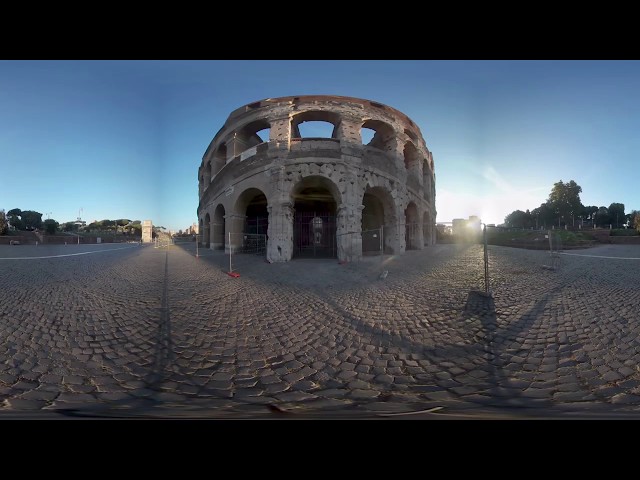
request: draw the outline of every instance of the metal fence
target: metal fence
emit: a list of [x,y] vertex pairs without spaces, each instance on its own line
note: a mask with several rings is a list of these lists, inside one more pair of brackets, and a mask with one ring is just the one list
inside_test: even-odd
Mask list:
[[266,234],[261,234],[240,232],[238,233],[229,232],[227,235],[227,242],[225,246],[225,252],[229,258],[229,268],[228,273],[233,276],[238,276],[238,272],[243,266],[256,261],[256,259],[264,260],[266,257]]

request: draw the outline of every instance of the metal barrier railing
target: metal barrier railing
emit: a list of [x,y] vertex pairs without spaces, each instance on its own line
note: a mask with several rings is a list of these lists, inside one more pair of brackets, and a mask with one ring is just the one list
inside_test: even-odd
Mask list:
[[227,242],[225,246],[225,250],[228,254],[229,258],[229,267],[228,274],[235,277],[239,276],[238,269],[248,261],[252,261],[257,256],[262,258],[266,258],[266,234],[262,234],[238,232],[228,232],[227,237]]

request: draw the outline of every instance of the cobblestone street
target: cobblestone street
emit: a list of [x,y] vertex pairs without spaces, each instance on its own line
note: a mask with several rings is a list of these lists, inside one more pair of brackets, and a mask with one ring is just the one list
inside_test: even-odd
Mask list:
[[229,257],[205,249],[197,259],[194,244],[164,248],[121,245],[0,246],[0,410],[40,410],[77,408],[154,409],[266,410],[266,404],[291,412],[403,412],[444,406],[443,411],[473,411],[486,408],[610,411],[640,408],[640,259],[640,246],[606,246],[566,252],[557,271],[547,269],[549,252],[489,247],[491,299],[470,291],[484,289],[482,246],[440,245],[394,257],[370,257],[359,263],[339,265],[336,260],[300,260],[270,264],[258,256],[240,255],[233,261],[240,278],[227,276]]

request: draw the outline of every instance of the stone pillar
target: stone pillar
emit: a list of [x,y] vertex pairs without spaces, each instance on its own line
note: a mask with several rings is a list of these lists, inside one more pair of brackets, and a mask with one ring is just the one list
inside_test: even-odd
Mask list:
[[394,205],[394,212],[389,216],[390,218],[385,218],[384,238],[385,252],[391,251],[394,254],[401,254],[405,252],[406,243],[405,238],[405,221],[404,210],[396,205]]
[[289,149],[291,134],[291,120],[288,116],[286,117],[272,120],[270,124],[269,139],[270,143],[268,148],[272,149]]
[[225,243],[225,223],[216,223],[215,216],[211,223],[210,242],[210,248],[213,250],[224,250]]
[[337,227],[336,234],[338,257],[339,262],[350,262],[362,260],[362,236],[361,232],[362,222],[362,212],[365,205],[347,204],[341,204],[337,210]]
[[360,119],[354,117],[342,116],[342,117],[337,129],[337,138],[342,141],[345,141],[353,143],[362,144],[361,128],[362,122]]
[[269,130],[269,141],[271,142],[284,143],[289,149],[289,141],[291,138],[291,119],[287,116],[288,117],[278,118],[271,121],[271,127]]
[[417,226],[415,227],[417,230],[415,236],[417,243],[417,249],[420,250],[424,249],[424,225],[423,227],[424,218],[423,216],[419,216],[417,220]]
[[404,143],[400,140],[399,136],[400,134],[395,130],[393,137],[389,139],[387,143],[388,147],[388,154],[394,156],[395,160],[396,167],[401,171],[405,171],[404,162]]
[[233,254],[242,246],[243,240],[243,234],[246,216],[235,214],[227,214],[225,217],[225,253],[229,253],[230,248]]
[[153,241],[152,236],[152,221],[150,220],[144,220],[142,223],[142,243],[150,243]]
[[271,262],[285,262],[291,260],[293,252],[293,226],[294,212],[293,205],[289,202],[282,202],[267,207],[269,214],[268,229],[267,234],[268,238],[267,245],[267,260]]

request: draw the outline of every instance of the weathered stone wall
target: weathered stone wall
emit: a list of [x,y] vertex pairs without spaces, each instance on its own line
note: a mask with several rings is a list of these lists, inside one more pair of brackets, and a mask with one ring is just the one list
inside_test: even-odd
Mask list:
[[[232,113],[208,147],[198,172],[199,194],[198,219],[205,236],[203,244],[212,248],[220,248],[226,232],[241,232],[244,224],[246,205],[238,199],[250,188],[259,190],[267,198],[268,224],[267,258],[272,261],[289,261],[293,254],[294,192],[303,180],[314,179],[331,193],[337,206],[337,253],[340,260],[349,261],[358,260],[362,254],[360,235],[365,192],[381,201],[384,207],[384,226],[394,225],[385,236],[385,250],[397,253],[404,252],[408,243],[418,247],[435,244],[435,178],[432,153],[428,150],[418,127],[404,114],[388,106],[362,99],[332,96],[303,96],[268,99],[241,107]],[[334,125],[332,138],[299,138],[299,124],[312,120],[325,121]],[[376,132],[369,145],[362,145],[362,127],[372,129]],[[410,242],[406,242],[404,225],[407,221],[417,226]],[[260,143],[256,132],[269,127],[269,142]]]

